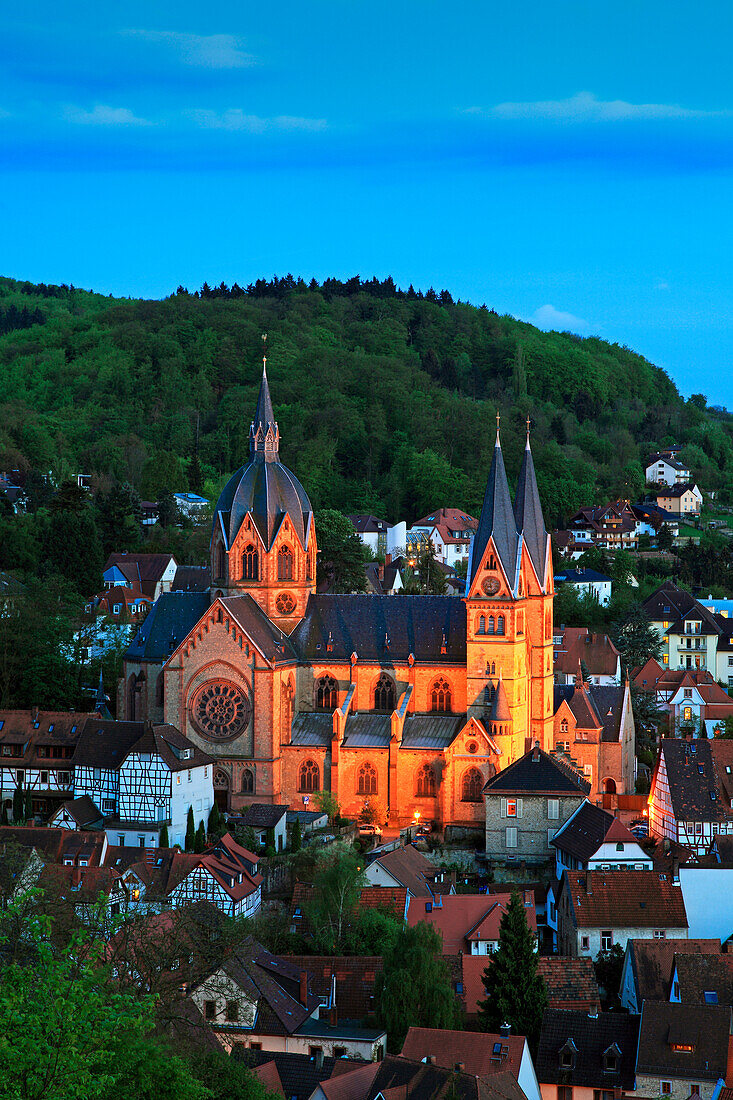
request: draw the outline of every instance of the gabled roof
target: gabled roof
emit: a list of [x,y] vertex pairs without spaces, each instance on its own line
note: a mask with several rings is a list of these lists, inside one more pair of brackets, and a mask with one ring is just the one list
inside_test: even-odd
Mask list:
[[[519,1074],[522,1058],[526,1045],[526,1038],[521,1035],[501,1035],[484,1032],[464,1031],[411,1026],[408,1031],[399,1056],[421,1062],[428,1056],[432,1056],[436,1065],[455,1070],[457,1064],[462,1064],[466,1073],[483,1077],[508,1070],[516,1079]],[[501,1049],[497,1056],[496,1049],[498,1043]]]
[[489,543],[492,539],[503,570],[507,578],[510,590],[514,591],[516,576],[519,539],[498,433],[478,527],[471,549],[469,586],[473,580]]
[[269,619],[251,595],[247,593],[238,596],[221,598],[220,603],[234,618],[266,659],[271,661],[295,659],[295,652],[287,636],[276,626]]
[[[694,1081],[699,1079],[713,1082],[727,1077],[728,1050],[731,1025],[731,1006],[683,1005],[658,1001],[645,1001],[642,1007],[637,1063],[637,1073],[675,1077]],[[675,1046],[685,1048],[676,1051]]]
[[530,750],[529,752],[488,780],[483,789],[484,795],[503,795],[507,793],[525,795],[555,794],[584,796],[590,791],[590,784],[584,780],[567,765],[541,750]]
[[670,881],[666,876],[655,871],[620,870],[611,872],[599,871],[564,871],[561,893],[567,894],[572,919],[576,928],[606,928],[611,929],[644,927],[686,929],[688,924],[681,888]]
[[514,502],[514,512],[517,529],[522,535],[541,586],[545,590],[549,535],[545,527],[528,434]]
[[396,1056],[388,1055],[380,1064],[372,1085],[364,1100],[375,1100],[379,1095],[385,1100],[527,1100],[513,1074],[505,1070],[494,1074],[487,1078],[481,1078],[475,1075]]
[[258,828],[275,828],[288,813],[288,805],[274,805],[259,803],[254,803],[240,810],[239,816],[243,825]]
[[682,1004],[717,1004],[730,1006],[733,1002],[733,956],[726,954],[675,954],[673,970],[675,969],[679,988],[679,999]]
[[733,816],[730,809],[730,802],[726,805],[720,778],[713,754],[712,742],[706,739],[698,739],[690,742],[681,739],[663,738],[660,745],[660,754],[655,771],[652,789],[655,789],[660,760],[664,760],[670,799],[676,821],[717,821],[730,820]]
[[262,1080],[260,1069],[266,1066],[274,1065],[285,1096],[289,1100],[309,1100],[318,1085],[327,1081],[333,1073],[337,1060],[331,1057],[324,1057],[320,1067],[316,1062],[315,1058],[306,1054],[286,1053],[267,1051],[250,1050],[245,1051],[244,1058]]
[[[311,990],[325,1004],[331,1005],[333,982],[335,977],[335,1003],[339,1020],[362,1021],[374,1012],[374,998],[377,975],[383,971],[383,956],[308,956],[288,955],[287,959],[292,966],[308,972]],[[359,904],[363,904],[364,895],[372,891],[364,890]]]
[[[431,925],[441,936],[443,943],[443,954],[452,955],[462,951],[470,952],[470,944],[479,940],[498,941],[501,921],[511,901],[511,893],[496,894],[463,894],[443,895],[439,903],[424,897],[413,897],[410,901],[407,917],[408,924],[412,927],[422,921]],[[535,933],[537,926],[533,891],[527,890],[525,894],[525,913],[529,928]]]
[[[546,984],[550,1008],[563,1009],[575,1009],[590,1012],[600,1012],[600,995],[591,958],[584,957],[538,956],[538,969]],[[469,1016],[477,1014],[479,1003],[487,998],[483,978],[485,970],[491,965],[491,956],[472,955],[464,951],[459,957],[460,968],[457,975],[463,982],[462,1002]]]
[[585,800],[572,816],[555,835],[550,844],[584,863],[592,857],[601,845],[614,820],[613,814]]
[[574,675],[577,670],[579,661],[583,661],[591,675],[615,676],[619,669],[619,652],[607,634],[590,633],[586,627],[565,627],[560,645],[554,648],[554,667],[557,672]]
[[627,948],[636,986],[638,1004],[645,1000],[668,1000],[673,966],[675,958],[683,954],[702,955],[712,954],[718,956],[721,952],[720,940],[690,939],[667,939],[657,940],[629,939]]
[[554,710],[556,714],[563,701],[567,703],[575,717],[579,729],[600,729],[600,741],[608,743],[616,743],[620,740],[626,685],[590,685],[584,683],[582,692],[576,692],[577,685],[554,685]]
[[410,844],[379,856],[372,862],[371,866],[377,865],[383,868],[401,885],[408,889],[414,898],[432,898],[433,892],[428,884],[433,881],[439,872],[435,865]]
[[117,552],[110,554],[103,568],[104,573],[113,566],[117,566],[124,575],[141,591],[152,598],[155,593],[155,588],[172,560],[175,565],[175,560],[171,554],[161,553],[138,553]]
[[63,803],[62,807],[75,822],[80,829],[84,829],[101,823],[102,819],[102,814],[89,795],[84,795],[74,799]]
[[110,769],[118,769],[133,747],[144,734],[144,722],[120,722],[92,717],[85,720],[73,758],[74,767],[83,766]]
[[[215,763],[215,759],[203,751],[172,725],[145,726],[142,736],[132,745],[127,754],[147,754],[158,755],[171,772],[191,769]],[[184,758],[183,752],[191,754]]]
[[163,594],[157,599],[127,650],[126,659],[133,662],[163,663],[183,639],[193,628],[210,606],[210,598],[207,592],[170,592]]
[[[640,1022],[640,1016],[611,1012],[603,1012],[592,1015],[586,1012],[547,1009],[544,1014],[536,1062],[537,1079],[542,1084],[559,1084],[567,1086],[631,1090],[634,1086],[636,1056]],[[604,1053],[615,1045],[620,1053],[616,1073],[604,1069]],[[560,1053],[571,1040],[575,1048],[575,1062],[571,1069],[561,1066]]]
[[392,525],[387,521],[370,514],[347,515],[358,534],[386,532],[391,529]]

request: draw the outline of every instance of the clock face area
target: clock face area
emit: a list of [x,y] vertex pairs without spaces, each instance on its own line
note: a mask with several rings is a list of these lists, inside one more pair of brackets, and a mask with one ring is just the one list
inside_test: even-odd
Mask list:
[[487,576],[482,582],[482,591],[487,596],[493,596],[500,590],[500,582],[498,578],[494,576]]

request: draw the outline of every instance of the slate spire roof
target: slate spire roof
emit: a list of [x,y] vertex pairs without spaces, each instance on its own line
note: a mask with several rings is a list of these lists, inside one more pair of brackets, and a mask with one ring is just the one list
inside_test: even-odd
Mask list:
[[541,585],[544,589],[546,578],[547,552],[548,537],[544,522],[537,484],[528,431],[523,460],[518,481],[514,504],[514,512],[517,529],[522,535]]
[[478,569],[490,539],[492,539],[502,566],[510,585],[510,589],[514,592],[519,538],[506,474],[498,428],[496,442],[478,527],[472,547],[471,562],[472,576]]
[[490,721],[497,722],[507,722],[512,720],[511,712],[506,691],[500,674],[499,679],[490,712]]
[[253,457],[258,452],[264,452],[267,461],[277,461],[279,454],[279,430],[275,418],[266,371],[266,358],[263,358],[263,372],[254,419],[250,428],[250,453]]

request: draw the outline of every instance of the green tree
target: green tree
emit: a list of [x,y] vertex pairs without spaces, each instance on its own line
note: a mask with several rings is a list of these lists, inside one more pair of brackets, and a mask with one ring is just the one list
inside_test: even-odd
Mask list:
[[193,807],[189,806],[187,817],[187,824],[185,840],[185,849],[188,853],[194,851],[194,849],[196,838],[196,829],[193,811]]
[[32,795],[30,789],[26,789],[24,797],[24,819],[28,822],[33,821],[34,817],[33,804]]
[[[109,982],[108,969],[102,965],[103,946],[87,929],[77,932],[63,950],[54,949],[48,937],[49,923],[36,914],[25,918],[23,961],[5,962],[0,971],[0,1017],[4,1022],[0,1051],[1,1095],[18,1100],[113,1100],[124,1094],[150,1100],[205,1100],[210,1094],[191,1075],[185,1062],[171,1054],[154,1039],[154,997],[122,992]],[[5,945],[9,930],[15,928],[13,904],[0,917],[0,939]]]
[[333,853],[323,858],[316,872],[313,897],[307,908],[306,915],[318,950],[325,954],[339,954],[342,950],[347,929],[356,912],[360,893],[367,884],[362,858],[352,849],[338,846]]
[[509,905],[501,920],[498,950],[491,956],[491,963],[484,972],[485,1000],[479,1003],[479,1020],[484,1031],[498,1032],[503,1023],[509,1023],[514,1033],[525,1035],[532,1051],[536,1051],[543,1015],[548,1003],[547,991],[543,978],[539,973],[534,933],[529,928],[524,907],[517,892],[513,891]]
[[25,806],[22,785],[15,786],[13,794],[12,807],[13,822],[17,824],[25,820]]
[[223,820],[217,803],[215,800],[209,814],[207,824],[207,834],[212,841],[218,841],[226,830],[226,825]]
[[640,603],[633,603],[624,618],[612,626],[611,635],[620,653],[623,667],[629,669],[642,666],[649,657],[658,661],[661,657],[663,645],[661,638],[653,626],[649,618]]
[[300,851],[302,847],[302,833],[300,821],[296,820],[291,831],[290,840],[291,853],[296,853]]
[[516,349],[513,368],[512,381],[512,385],[515,397],[519,400],[527,397],[527,377],[525,364],[524,351],[521,343],[518,343]]
[[159,841],[159,847],[162,849],[166,849],[170,847],[169,838],[168,827],[165,823],[160,830]]
[[658,549],[662,551],[670,551],[673,549],[674,541],[672,533],[668,525],[666,524],[661,524],[657,532],[656,539]]
[[416,573],[419,580],[421,594],[441,595],[446,593],[446,582],[445,573],[441,568],[435,557],[435,549],[431,539],[427,538],[423,541],[417,558]]
[[619,944],[615,944],[608,950],[600,951],[593,963],[595,974],[601,993],[603,1008],[607,1010],[615,1010],[620,1008],[619,994],[624,958],[624,950]]
[[180,521],[180,513],[174,496],[172,492],[166,490],[160,497],[157,502],[157,513],[160,524],[164,527],[168,527],[172,526]]
[[189,465],[188,474],[188,483],[190,491],[200,494],[203,484],[203,474],[198,454],[194,453]]
[[139,545],[142,531],[142,510],[139,496],[130,484],[125,483],[114,486],[98,503],[104,553],[108,554],[113,551],[133,550]]
[[332,792],[324,789],[318,791],[313,794],[313,801],[318,810],[322,813],[328,815],[329,824],[333,824],[335,820],[340,814],[340,807],[338,802]]
[[369,796],[363,800],[361,809],[359,813],[359,824],[366,824],[381,825],[384,820],[384,812],[376,798]]
[[365,592],[367,587],[364,567],[368,557],[365,547],[347,516],[333,509],[326,509],[316,513],[315,517],[318,545],[317,580],[319,586],[324,585],[332,592],[340,593]]
[[195,853],[199,853],[203,852],[206,846],[206,836],[204,822],[201,820],[196,830],[194,840],[194,845],[193,849]]
[[459,1015],[446,961],[442,954],[442,940],[432,926],[424,922],[419,922],[412,927],[403,927],[385,951],[383,972],[378,975],[375,994],[376,1013],[381,1025],[386,1029],[391,1050],[401,1049],[408,1027],[453,1028],[459,1026]]

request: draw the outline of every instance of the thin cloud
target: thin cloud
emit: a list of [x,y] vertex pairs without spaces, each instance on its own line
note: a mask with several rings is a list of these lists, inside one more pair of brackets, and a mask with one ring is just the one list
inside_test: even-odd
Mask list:
[[665,281],[659,281],[655,284],[654,289],[658,291],[666,291],[670,289],[670,284]]
[[186,65],[214,69],[230,69],[250,67],[255,63],[255,58],[243,50],[239,39],[230,34],[200,35],[185,32],[132,29],[120,33],[154,43],[160,43],[172,49]]
[[91,110],[86,110],[80,107],[71,105],[66,107],[63,112],[66,120],[76,124],[95,126],[128,127],[145,127],[154,125],[152,121],[135,115],[130,109],[122,107],[113,107],[97,103]]
[[489,108],[473,107],[467,109],[466,113],[511,120],[538,120],[562,122],[616,122],[641,120],[713,118],[728,115],[729,111],[710,111],[693,109],[674,104],[646,103],[636,104],[621,100],[603,101],[586,90],[566,99],[523,102],[504,102]]
[[571,313],[558,310],[550,304],[545,304],[534,312],[530,319],[531,323],[544,330],[570,331],[582,334],[589,332],[590,325],[587,321],[576,316]]
[[285,115],[266,117],[246,113],[240,109],[232,109],[222,112],[208,110],[197,110],[190,113],[190,117],[202,128],[255,133],[263,133],[274,130],[285,131],[320,132],[327,128],[327,120]]

